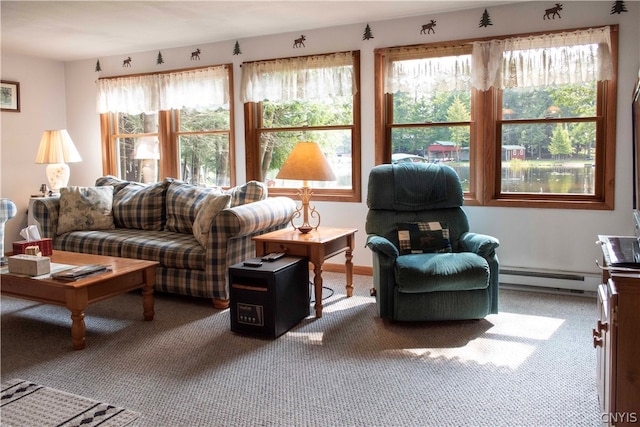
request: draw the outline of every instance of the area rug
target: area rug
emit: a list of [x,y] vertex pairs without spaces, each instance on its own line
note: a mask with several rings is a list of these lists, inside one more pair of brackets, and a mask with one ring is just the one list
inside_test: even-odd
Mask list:
[[119,427],[129,425],[139,417],[138,413],[111,405],[20,379],[12,379],[1,384],[0,425],[4,427],[10,427],[57,426],[61,427],[84,426]]

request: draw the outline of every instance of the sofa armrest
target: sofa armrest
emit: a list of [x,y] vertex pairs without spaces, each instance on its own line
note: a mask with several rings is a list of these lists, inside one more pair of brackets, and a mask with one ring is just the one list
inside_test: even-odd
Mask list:
[[255,243],[251,237],[267,232],[283,228],[289,223],[296,206],[295,202],[287,197],[273,197],[267,199],[247,204],[225,209],[218,214],[213,222],[206,251],[206,273],[213,286],[213,294],[216,299],[225,300],[229,299],[228,268],[232,265],[255,256]]
[[289,197],[274,197],[259,201],[224,209],[216,217],[212,226],[213,240],[225,239],[253,234],[259,232],[268,230],[274,227],[288,223],[296,207],[295,202]]
[[35,198],[32,205],[32,212],[34,220],[39,224],[40,233],[42,238],[55,238],[57,232],[57,228],[59,216],[60,199],[58,195],[53,197]]

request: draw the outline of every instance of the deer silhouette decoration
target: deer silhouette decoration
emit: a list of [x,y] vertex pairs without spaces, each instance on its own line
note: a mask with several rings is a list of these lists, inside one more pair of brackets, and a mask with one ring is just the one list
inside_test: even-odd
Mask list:
[[297,39],[294,40],[293,46],[294,48],[305,47],[304,40],[305,42],[306,38],[304,35],[301,35],[301,37]]
[[435,20],[431,20],[430,23],[422,25],[422,30],[421,28],[420,34],[424,34],[435,33],[434,27],[436,26],[436,22]]
[[123,67],[131,67],[131,63],[132,59],[131,57],[126,58],[128,59],[123,60]]
[[562,9],[562,4],[556,3],[556,6],[545,10],[545,15],[543,16],[543,20],[546,19],[555,19],[555,16],[558,16],[558,18],[562,18],[561,17],[559,13],[563,8]]
[[191,55],[191,60],[200,60],[200,56],[201,50],[199,48],[195,50],[197,51],[192,52]]

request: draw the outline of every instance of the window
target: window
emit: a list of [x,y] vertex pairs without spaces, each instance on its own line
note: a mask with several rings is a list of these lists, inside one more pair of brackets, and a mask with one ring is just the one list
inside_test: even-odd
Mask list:
[[98,110],[101,114],[101,122],[103,146],[103,173],[117,176],[123,179],[151,183],[167,177],[174,177],[196,185],[207,186],[235,186],[233,138],[233,112],[231,90],[231,65],[162,73],[99,79]]
[[296,143],[300,141],[313,141],[318,143],[336,175],[336,180],[329,182],[312,182],[314,200],[360,201],[360,127],[359,70],[359,52],[344,52],[329,54],[242,63],[241,101],[245,104],[245,120],[247,167],[247,179],[254,179],[266,182],[272,195],[294,195],[302,183],[289,180],[277,179],[276,175]]
[[457,171],[462,181],[467,204],[595,209],[613,209],[613,189],[615,136],[617,26],[592,29],[430,45],[376,49],[376,101],[379,107],[376,119],[376,163],[388,162],[401,155],[417,155],[429,162],[445,162]]

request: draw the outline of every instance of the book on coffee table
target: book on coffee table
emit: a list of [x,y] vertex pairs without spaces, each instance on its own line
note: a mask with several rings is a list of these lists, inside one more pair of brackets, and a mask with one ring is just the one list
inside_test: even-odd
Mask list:
[[111,270],[110,265],[91,264],[93,265],[86,265],[78,266],[53,273],[50,277],[61,280],[72,281],[78,280],[90,276],[103,273]]

